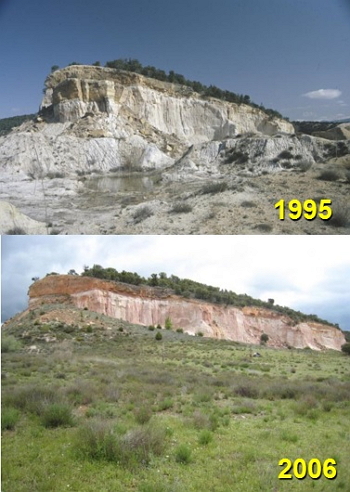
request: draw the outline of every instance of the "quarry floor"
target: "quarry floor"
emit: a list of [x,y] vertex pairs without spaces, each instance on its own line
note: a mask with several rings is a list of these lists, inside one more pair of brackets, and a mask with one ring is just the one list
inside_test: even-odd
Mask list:
[[[101,180],[101,176],[86,176],[78,178],[62,178],[14,181],[10,176],[2,177],[0,184],[0,199],[9,202],[31,218],[49,224],[49,234],[161,234],[176,235],[199,234],[227,235],[296,234],[346,235],[350,233],[349,200],[350,183],[343,179],[332,181],[322,181],[316,178],[325,166],[316,164],[305,173],[288,170],[257,176],[234,176],[226,173],[219,179],[205,179],[182,182],[162,182],[161,175],[149,174],[123,176],[123,183],[130,181],[131,185],[117,188],[111,186],[95,186],[97,180]],[[303,217],[298,220],[290,220],[287,209],[285,220],[280,220],[278,211],[273,205],[283,198],[287,204],[293,198],[302,201],[308,199],[331,199],[335,217],[339,219],[339,225],[321,219],[307,220]],[[221,192],[203,193],[204,187],[218,181],[227,184],[227,189]],[[133,186],[136,180],[146,180],[146,186]],[[187,211],[178,212],[179,205],[187,205]],[[106,181],[116,179],[112,174]]]

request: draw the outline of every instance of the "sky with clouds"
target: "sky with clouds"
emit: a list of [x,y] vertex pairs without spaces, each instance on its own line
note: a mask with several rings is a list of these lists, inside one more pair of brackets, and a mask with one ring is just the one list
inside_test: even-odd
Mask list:
[[102,63],[119,58],[135,58],[145,65],[149,65],[183,74],[187,78],[242,94],[248,94],[254,102],[277,110],[291,119],[330,120],[350,117],[350,0],[178,0],[172,3],[161,0],[64,0],[55,3],[44,0],[0,0],[0,87],[0,118],[37,112],[41,100],[44,81],[53,65],[65,66],[74,61],[89,65],[97,60]]
[[274,298],[276,304],[288,306],[339,324],[342,329],[350,331],[350,239],[346,236],[2,236],[1,246],[2,280],[2,322],[27,307],[27,293],[33,277],[42,277],[51,272],[66,273],[72,268],[81,274],[85,265],[99,264],[104,267],[112,267],[119,271],[123,270],[136,272],[143,276],[163,272],[194,280],[239,293],[244,293],[263,300]]

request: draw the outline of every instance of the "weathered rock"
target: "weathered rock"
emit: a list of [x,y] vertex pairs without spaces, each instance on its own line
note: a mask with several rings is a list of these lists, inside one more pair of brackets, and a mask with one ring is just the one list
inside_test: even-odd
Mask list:
[[246,343],[259,344],[262,333],[269,335],[269,345],[275,347],[292,346],[298,348],[309,347],[316,350],[325,348],[339,350],[345,341],[343,333],[335,327],[314,322],[304,322],[296,324],[287,316],[265,308],[251,307],[238,308],[212,304],[207,302],[179,297],[164,289],[130,285],[91,278],[62,275],[53,275],[34,283],[29,290],[30,308],[46,300],[67,302],[67,295],[73,304],[81,308],[85,308],[136,324],[149,325],[164,324],[167,317],[171,318],[174,328],[181,328],[186,332],[193,335],[200,332],[209,337],[231,340]]
[[189,144],[213,139],[218,140],[251,131],[272,135],[278,131],[294,133],[294,127],[285,120],[270,117],[259,109],[244,105],[229,103],[212,98],[205,100],[188,87],[148,78],[138,74],[107,68],[87,66],[71,66],[51,74],[46,81],[47,92],[43,100],[42,108],[52,105],[56,119],[62,122],[78,120],[88,112],[113,114],[117,115],[126,108],[137,119],[146,121],[156,129],[166,134],[173,134]]
[[7,234],[13,231],[17,231],[14,233],[18,234],[22,231],[23,234],[47,234],[47,227],[45,223],[39,222],[30,218],[22,213],[14,206],[4,201],[0,201],[0,234]]

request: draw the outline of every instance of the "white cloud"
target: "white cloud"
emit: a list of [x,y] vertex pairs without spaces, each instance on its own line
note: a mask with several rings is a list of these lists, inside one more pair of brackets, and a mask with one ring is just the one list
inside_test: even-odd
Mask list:
[[322,100],[334,99],[340,96],[342,93],[340,90],[336,89],[318,89],[320,90],[313,91],[303,94],[304,97],[307,97],[311,99],[324,99]]

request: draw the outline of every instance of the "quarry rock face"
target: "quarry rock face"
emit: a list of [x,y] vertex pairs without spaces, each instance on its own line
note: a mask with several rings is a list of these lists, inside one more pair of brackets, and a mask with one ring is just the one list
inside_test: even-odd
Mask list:
[[303,322],[296,324],[286,315],[261,307],[247,307],[241,308],[213,304],[203,301],[183,298],[175,295],[169,290],[144,286],[136,286],[86,277],[62,275],[51,275],[31,285],[29,292],[29,307],[33,308],[43,302],[70,302],[80,308],[84,308],[132,323],[144,325],[160,325],[164,327],[166,318],[170,318],[174,329],[181,328],[188,334],[195,335],[201,332],[203,336],[259,345],[261,336],[264,332],[269,338],[268,345],[275,347],[290,347],[301,348],[308,347],[315,350],[328,349],[340,350],[345,341],[343,333],[335,327],[315,322]]
[[[12,179],[22,179],[26,176],[36,180],[60,174],[69,175],[80,173],[103,172],[119,170],[158,170],[169,169],[166,180],[184,180],[199,176],[209,176],[214,172],[221,173],[228,170],[219,167],[231,159],[226,152],[232,150],[240,155],[234,162],[246,160],[254,173],[258,173],[262,170],[284,170],[283,159],[279,157],[282,151],[290,153],[289,167],[297,167],[303,160],[311,163],[327,158],[326,146],[330,140],[313,137],[297,137],[292,124],[283,119],[270,116],[260,109],[244,104],[239,105],[213,98],[203,98],[189,87],[160,81],[134,73],[108,68],[77,65],[55,71],[47,77],[45,93],[40,108],[40,116],[34,121],[26,122],[6,136],[0,138],[0,167],[4,173],[11,173]],[[350,142],[345,140],[344,152],[350,152]]]
[[230,103],[211,98],[207,100],[201,99],[198,94],[188,87],[160,81],[134,73],[107,68],[87,66],[72,66],[55,72],[49,76],[46,82],[47,94],[41,107],[46,108],[52,104],[55,117],[60,121],[73,121],[89,112],[95,113],[118,114],[123,111],[140,120],[144,120],[158,130],[166,134],[174,134],[182,140],[192,143],[209,140],[218,140],[250,131],[257,131],[267,134],[272,134],[281,131],[294,134],[293,126],[285,120],[276,118],[272,119],[258,108]]

